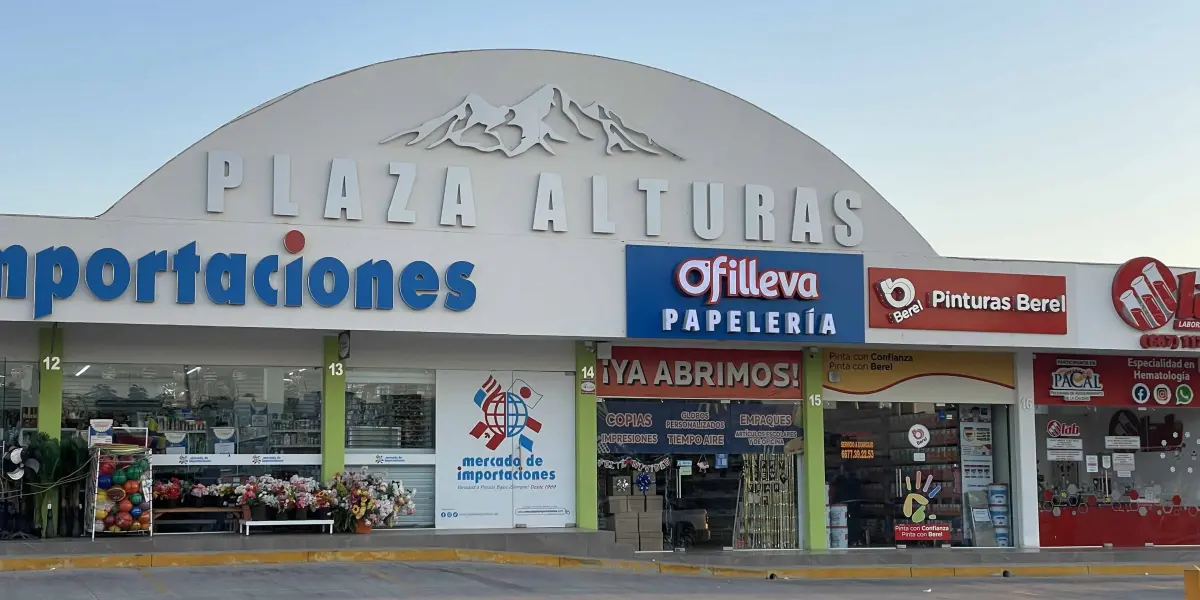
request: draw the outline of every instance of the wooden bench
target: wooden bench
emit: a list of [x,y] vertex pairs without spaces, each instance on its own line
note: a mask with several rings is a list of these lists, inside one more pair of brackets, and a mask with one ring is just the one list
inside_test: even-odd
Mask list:
[[229,514],[236,523],[240,533],[242,523],[250,520],[250,511],[248,506],[235,506],[233,507],[191,507],[169,508],[152,508],[152,519],[155,524],[167,524],[172,525],[195,524],[203,521],[193,520],[170,520],[160,523],[160,517],[164,515],[185,514]]
[[245,520],[241,522],[240,526],[244,531],[246,536],[249,536],[251,527],[298,526],[306,526],[319,525],[323,529],[327,526],[329,530],[329,534],[333,535],[334,523],[334,519],[307,519],[303,520],[269,520],[261,521]]

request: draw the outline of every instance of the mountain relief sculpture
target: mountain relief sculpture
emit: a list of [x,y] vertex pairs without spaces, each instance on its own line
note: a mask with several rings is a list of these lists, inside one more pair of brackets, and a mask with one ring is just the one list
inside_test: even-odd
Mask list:
[[[596,140],[595,136],[587,131],[583,123],[585,119],[599,125],[605,134],[606,153],[611,155],[615,149],[624,152],[642,152],[654,155],[668,155],[683,161],[683,157],[660,144],[649,135],[626,124],[620,116],[598,101],[585,106],[576,101],[559,86],[550,84],[542,87],[517,104],[510,106],[495,106],[478,94],[470,93],[460,104],[444,114],[426,121],[418,127],[400,132],[381,140],[379,144],[386,144],[409,135],[416,136],[406,144],[414,145],[433,138],[427,148],[431,149],[445,142],[484,152],[501,152],[510,157],[518,156],[538,145],[551,154],[555,154],[550,142],[569,143],[568,139],[555,130],[546,120],[556,110],[572,123],[578,135],[588,140]],[[510,148],[498,132],[505,126],[519,129],[520,140]],[[496,143],[482,143],[463,137],[478,125],[486,138]],[[435,134],[445,128],[445,133],[435,139]]]

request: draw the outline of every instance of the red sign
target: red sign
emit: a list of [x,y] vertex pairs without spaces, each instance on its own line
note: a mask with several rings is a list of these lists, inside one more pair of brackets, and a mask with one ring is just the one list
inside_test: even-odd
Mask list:
[[908,523],[898,523],[894,525],[894,535],[896,541],[926,541],[951,540],[951,527],[949,524],[935,523],[926,523],[922,524]]
[[597,396],[607,398],[747,399],[783,399],[800,400],[804,399],[801,381],[801,352],[653,347],[613,347],[611,359],[597,361]]
[[[1115,406],[1132,407],[1183,407],[1192,405],[1195,387],[1200,378],[1196,357],[1131,357],[1100,355],[1059,355],[1038,353],[1034,359],[1035,402],[1039,404]],[[1059,424],[1064,429],[1072,425]]]
[[870,285],[874,291],[869,310],[869,324],[874,328],[1049,334],[1067,334],[1066,277],[1058,276],[879,268],[869,268],[868,273]]
[[[1140,257],[1128,261],[1117,270],[1112,283],[1112,299],[1118,315],[1129,325],[1135,329],[1147,332],[1159,329],[1171,322],[1173,330],[1200,331],[1200,300],[1196,293],[1196,272],[1185,272],[1177,276],[1162,262],[1149,257]],[[1146,348],[1200,348],[1200,335],[1146,334],[1141,337],[1141,347]]]
[[1081,434],[1081,427],[1077,424],[1073,424],[1063,423],[1056,420],[1051,420],[1047,425],[1047,434],[1051,437],[1079,437]]

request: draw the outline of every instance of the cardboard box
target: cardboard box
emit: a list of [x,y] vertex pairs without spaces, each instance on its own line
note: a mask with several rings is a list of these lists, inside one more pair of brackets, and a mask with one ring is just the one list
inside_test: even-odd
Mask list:
[[639,529],[639,513],[625,513],[623,514],[614,515],[613,520],[614,526],[613,530],[617,533],[617,537],[628,536],[637,536]]
[[627,536],[617,535],[615,539],[615,543],[629,546],[634,550],[640,550],[640,539],[637,535]]
[[664,538],[661,534],[653,535],[641,534],[639,537],[639,542],[638,546],[640,551],[660,551],[664,550]]
[[649,495],[644,497],[644,508],[645,512],[663,511],[664,507],[664,500],[663,496],[657,495],[651,496]]
[[633,490],[632,479],[630,476],[611,476],[608,480],[608,484],[607,495],[612,496],[626,496],[631,495]]
[[630,505],[632,500],[636,500],[631,496],[609,496],[606,500],[606,513],[615,515],[633,512],[642,512],[640,511],[631,511]]
[[638,529],[639,533],[656,533],[661,536],[663,525],[663,511],[655,511],[653,512],[644,512],[638,514]]

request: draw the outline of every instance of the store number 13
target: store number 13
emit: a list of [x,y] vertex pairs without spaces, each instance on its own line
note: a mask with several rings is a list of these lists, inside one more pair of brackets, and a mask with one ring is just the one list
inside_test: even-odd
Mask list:
[[344,375],[344,366],[342,362],[333,362],[328,365],[328,370],[332,376],[340,376]]

